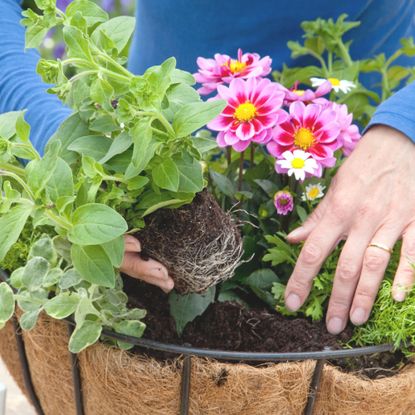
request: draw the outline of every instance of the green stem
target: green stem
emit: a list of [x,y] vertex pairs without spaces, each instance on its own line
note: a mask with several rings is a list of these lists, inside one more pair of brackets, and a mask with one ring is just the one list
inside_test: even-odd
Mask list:
[[232,152],[231,154],[232,148],[230,147],[226,147],[226,154],[227,166],[229,169],[231,162],[231,158]]
[[246,152],[242,151],[240,155],[239,171],[238,178],[238,191],[241,191],[242,187],[243,175],[244,154]]
[[34,159],[39,160],[41,158],[39,154],[30,144],[18,143],[13,143],[13,147],[21,148],[25,148],[27,150],[34,156]]
[[0,170],[7,171],[11,172],[19,176],[25,176],[25,170],[22,168],[8,163],[2,162],[0,162]]
[[100,52],[99,51],[98,56],[102,58],[112,65],[114,66],[129,79],[133,78],[134,76],[133,74],[126,69],[124,67],[109,56],[104,53]]
[[105,74],[110,77],[114,79],[116,79],[122,82],[128,82],[132,79],[131,78],[117,73],[104,68],[100,68],[99,71],[100,72]]
[[311,49],[307,49],[309,54],[319,61],[323,70],[324,74],[324,78],[325,76],[327,78],[329,75],[329,71],[325,62],[323,58],[312,50]]
[[161,113],[154,111],[155,112],[149,111],[135,111],[136,115],[141,116],[147,116],[155,118],[163,125],[167,132],[170,137],[175,138],[176,134],[173,128],[166,118]]
[[330,74],[332,73],[333,55],[333,53],[332,52],[328,52],[328,69]]
[[72,82],[72,83],[80,79],[84,76],[85,76],[97,73],[97,70],[91,70],[87,71],[81,72],[71,78],[70,77],[70,82]]
[[61,227],[67,230],[69,230],[72,226],[72,224],[64,219],[60,217],[51,211],[49,208],[45,207],[44,206],[46,215],[54,222]]
[[35,197],[33,193],[21,177],[16,174],[11,172],[11,171],[0,170],[0,176],[5,176],[10,177],[17,181],[22,187],[33,201],[35,200]]
[[403,53],[401,50],[397,50],[386,62],[385,64],[385,68],[388,68],[394,61],[400,57]]
[[349,67],[353,65],[353,62],[344,44],[340,39],[339,42],[337,44],[339,48],[341,55],[341,56],[347,67]]
[[386,69],[384,68],[383,67],[381,71],[382,79],[382,93],[381,100],[383,101],[387,99],[391,94],[390,86],[389,83]]

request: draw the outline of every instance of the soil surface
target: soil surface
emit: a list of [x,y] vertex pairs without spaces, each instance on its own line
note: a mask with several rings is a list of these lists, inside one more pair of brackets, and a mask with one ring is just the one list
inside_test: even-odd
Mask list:
[[[147,325],[144,337],[150,339],[173,344],[186,344],[196,347],[236,351],[265,352],[298,352],[323,350],[324,348],[339,349],[350,339],[353,330],[351,326],[339,335],[335,336],[328,333],[323,322],[314,323],[304,318],[292,318],[285,317],[263,306],[256,306],[248,310],[237,303],[225,302],[217,302],[209,306],[205,313],[187,325],[181,337],[177,335],[174,321],[169,312],[168,296],[159,289],[130,278],[125,278],[125,290],[129,296],[131,306],[145,308],[148,313],[144,321]],[[384,353],[358,358],[337,360],[331,362],[346,371],[353,371],[373,379],[393,375],[407,362],[401,352],[395,353]],[[158,352],[152,353],[155,358],[166,359],[174,356]]]

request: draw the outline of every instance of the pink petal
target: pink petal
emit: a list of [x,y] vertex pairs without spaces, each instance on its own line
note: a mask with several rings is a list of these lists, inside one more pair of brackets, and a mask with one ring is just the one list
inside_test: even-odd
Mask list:
[[235,144],[232,146],[235,151],[240,152],[244,151],[249,146],[250,142],[251,141],[239,141],[239,142]]

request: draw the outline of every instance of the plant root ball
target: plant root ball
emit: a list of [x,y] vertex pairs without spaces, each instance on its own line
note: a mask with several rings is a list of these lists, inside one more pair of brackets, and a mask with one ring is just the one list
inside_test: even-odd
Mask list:
[[192,203],[177,209],[162,209],[146,217],[146,226],[135,235],[141,242],[143,249],[143,258],[147,255],[157,260],[165,265],[175,282],[175,289],[182,294],[194,292],[201,292],[212,286],[232,277],[235,269],[240,263],[243,251],[242,240],[239,230],[229,214],[224,212],[210,193],[206,190],[196,195]]

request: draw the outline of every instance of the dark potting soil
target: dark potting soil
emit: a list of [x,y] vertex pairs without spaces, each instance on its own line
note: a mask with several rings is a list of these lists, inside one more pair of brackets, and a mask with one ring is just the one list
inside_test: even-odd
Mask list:
[[[295,352],[318,351],[328,347],[332,349],[340,349],[351,337],[353,329],[350,325],[337,337],[327,332],[324,322],[313,322],[304,318],[285,317],[265,307],[257,306],[247,309],[236,303],[228,302],[216,302],[209,306],[205,313],[187,325],[181,337],[177,335],[174,321],[169,312],[168,296],[159,289],[130,278],[125,278],[125,290],[129,296],[131,306],[147,309],[145,338],[171,344],[187,344],[195,347],[236,351],[263,352]],[[333,360],[332,363],[344,370],[355,372],[372,379],[393,375],[407,362],[400,352],[394,353],[382,353],[358,358]],[[151,353],[155,358],[168,359],[174,357],[159,352]]]

